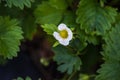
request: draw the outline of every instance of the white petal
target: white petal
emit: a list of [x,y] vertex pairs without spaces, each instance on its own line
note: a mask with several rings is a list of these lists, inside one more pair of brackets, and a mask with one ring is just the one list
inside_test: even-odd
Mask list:
[[62,23],[58,25],[58,30],[63,30],[67,28],[67,26],[63,23]]
[[54,36],[56,40],[61,40],[61,38],[58,32],[54,32],[53,35]]
[[67,46],[69,43],[69,41],[65,40],[61,40],[63,41],[59,41],[59,43],[65,46]]
[[70,40],[72,39],[73,35],[72,31],[68,28],[67,29],[68,35],[67,39]]

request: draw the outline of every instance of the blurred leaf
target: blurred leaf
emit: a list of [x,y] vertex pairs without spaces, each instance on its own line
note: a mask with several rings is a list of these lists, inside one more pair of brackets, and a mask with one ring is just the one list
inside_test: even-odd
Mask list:
[[56,8],[57,9],[63,9],[63,10],[67,8],[68,6],[66,0],[49,0],[50,5]]
[[112,30],[113,31],[111,31],[107,34],[106,35],[104,38],[106,43],[103,47],[104,50],[102,54],[104,56],[105,60],[109,60],[110,59],[120,61],[120,40],[119,42],[120,38],[120,22],[117,24],[116,25]]
[[53,24],[46,24],[41,26],[44,30],[44,31],[48,33],[46,34],[53,35],[53,32],[56,31],[57,31],[57,26]]
[[88,34],[83,30],[80,29],[80,27],[76,27],[76,32],[77,36],[81,41],[81,42],[85,43],[86,42],[91,43],[95,45],[99,44],[100,40],[99,36],[95,35],[90,35],[92,34],[96,34],[94,33]]
[[5,65],[7,63],[7,59],[6,59],[2,56],[0,56],[0,65]]
[[8,16],[8,15],[15,18],[15,17],[19,18],[17,17],[21,16],[22,12],[19,8],[14,7],[10,8],[9,7],[5,7],[4,4],[0,4],[0,15],[3,16]]
[[76,16],[72,11],[67,11],[64,13],[64,17],[62,22],[66,24],[67,26],[72,28],[79,27],[77,23],[75,22]]
[[15,80],[33,80],[28,76],[24,79],[21,77],[16,78],[18,79],[12,79]]
[[71,44],[72,48],[73,46],[75,50],[78,51],[82,51],[87,45],[87,43],[85,42],[80,41],[80,39],[76,38],[72,40]]
[[16,78],[18,79],[14,79],[17,80],[25,80],[21,77]]
[[[96,72],[96,70],[98,67],[97,68],[98,65],[101,61],[102,55],[101,57],[100,52],[102,48],[101,47],[97,45],[98,46],[94,45],[89,45],[91,44],[87,45],[87,47],[80,53],[81,55],[81,59],[83,64],[82,65],[81,73],[85,73],[89,74],[93,73],[92,74]],[[90,78],[90,80],[91,80],[91,79]]]
[[70,5],[72,5],[72,2],[75,0],[66,0],[66,2]]
[[55,53],[54,59],[57,63],[59,65],[58,70],[62,72],[68,72],[66,73],[70,74],[74,71],[76,71],[80,70],[80,65],[82,64],[81,59],[77,56],[72,54],[70,50],[62,46],[56,46],[58,47],[54,47],[53,50]]
[[31,2],[34,2],[34,0],[6,0],[7,4],[7,7],[8,5],[11,9],[12,5],[13,5],[20,8],[20,9],[24,9],[24,6],[26,6],[30,8],[31,6]]
[[117,61],[110,61],[108,62],[108,61],[103,64],[102,65],[101,67],[103,67],[99,69],[98,72],[99,73],[100,73],[96,78],[95,80],[119,80],[120,78],[120,63]]
[[77,80],[90,80],[90,76],[86,74],[80,74],[79,79]]
[[48,66],[49,65],[49,61],[45,58],[44,57],[40,59],[41,64],[45,66]]
[[12,58],[16,56],[17,56],[17,52],[19,51],[20,40],[23,39],[22,33],[23,33],[21,29],[22,28],[18,26],[18,21],[14,19],[10,19],[9,17],[0,17],[0,55],[4,57],[5,58],[11,59]]
[[104,35],[102,34],[106,33],[106,31],[111,29],[111,24],[115,22],[115,17],[117,14],[117,12],[114,8],[106,6],[107,7],[101,7],[99,3],[98,4],[97,0],[81,0],[79,4],[79,7],[76,14],[78,15],[76,16],[78,16],[76,21],[80,24],[80,28],[84,30],[86,33],[90,34],[92,32],[93,34],[93,32],[98,35]]
[[32,80],[28,75],[25,80]]
[[22,30],[23,28],[25,38],[30,39],[31,40],[33,36],[36,31],[37,25],[35,23],[35,18],[29,15],[30,16],[26,16],[26,18],[24,18],[23,22],[22,20]]
[[104,38],[105,39],[105,43],[103,47],[103,51],[104,50],[102,53],[102,54],[104,58],[105,62],[102,66],[98,71],[99,74],[96,78],[96,80],[119,80],[120,78],[120,67],[119,69],[120,65],[120,40],[119,42],[120,38],[120,22],[116,23],[115,27],[111,29],[113,30],[109,31],[109,34],[108,32]]
[[59,9],[57,9],[53,7],[47,2],[43,2],[42,4],[38,5],[38,6],[35,11],[34,13],[36,18],[36,22],[40,24],[56,24],[56,25],[61,21],[63,13],[62,15],[62,13],[63,11]]

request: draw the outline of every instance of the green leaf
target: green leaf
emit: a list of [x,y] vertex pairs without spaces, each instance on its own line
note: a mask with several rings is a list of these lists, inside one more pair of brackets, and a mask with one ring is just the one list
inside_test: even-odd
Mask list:
[[16,78],[18,79],[12,79],[15,80],[32,80],[28,75],[25,79],[21,77]]
[[56,46],[58,47],[54,47],[53,50],[55,53],[54,59],[57,63],[59,65],[58,70],[62,72],[68,72],[66,73],[70,74],[74,71],[76,71],[80,70],[80,65],[82,64],[81,59],[77,56],[72,54],[71,51],[63,46]]
[[98,73],[102,73],[98,75],[95,80],[119,80],[120,78],[120,63],[117,61],[111,61],[107,62],[103,64],[101,69],[98,70]]
[[29,39],[30,41],[32,39],[34,34],[35,34],[37,26],[35,23],[35,18],[29,15],[30,16],[25,16],[27,17],[23,19],[22,24],[22,30],[23,28],[25,38]]
[[7,59],[6,59],[2,56],[0,56],[0,65],[5,65],[7,63]]
[[25,80],[32,80],[28,75]]
[[48,33],[46,34],[53,35],[53,32],[57,31],[57,26],[53,24],[45,24],[41,26],[44,30],[46,32]]
[[79,78],[78,80],[90,80],[90,76],[86,74],[81,74],[80,73]]
[[76,38],[72,40],[71,45],[76,51],[82,51],[86,46],[87,48],[87,44],[84,40],[84,42],[79,39],[80,38]]
[[111,29],[113,30],[111,31],[107,34],[106,35],[104,38],[106,43],[103,47],[104,51],[103,53],[102,53],[105,58],[105,60],[109,60],[110,59],[120,61],[120,40],[119,42],[120,38],[120,22],[117,24],[116,24],[115,28]]
[[12,5],[13,5],[20,8],[20,9],[24,9],[24,6],[26,6],[30,8],[31,6],[31,2],[34,2],[34,0],[6,0],[7,4],[7,7],[8,5],[11,9]]
[[76,21],[80,24],[80,28],[84,30],[85,32],[89,34],[90,33],[92,32],[93,34],[93,32],[97,34],[98,35],[102,35],[106,33],[106,31],[111,29],[111,24],[115,22],[115,17],[117,14],[116,10],[113,8],[108,6],[104,7],[102,7],[99,5],[101,4],[96,1],[98,0],[81,0],[79,4],[79,8],[77,10],[77,14],[76,12],[77,16],[78,16]]
[[57,9],[63,9],[63,10],[67,8],[68,6],[66,0],[49,0],[50,5],[56,8]]
[[120,38],[120,22],[116,24],[114,28],[112,28],[112,30],[108,32],[104,38],[105,42],[105,43],[103,47],[104,52],[103,50],[102,54],[104,58],[105,62],[102,66],[103,67],[99,69],[98,72],[99,74],[96,78],[96,80],[119,80],[120,78],[120,67],[119,69],[120,65],[120,40],[119,42]]
[[99,44],[100,40],[99,36],[95,35],[95,33],[88,34],[83,30],[80,29],[80,27],[76,27],[76,32],[77,36],[80,40],[81,42],[86,43],[86,42],[91,43],[95,45]]
[[36,22],[40,24],[54,24],[58,25],[58,24],[61,20],[62,19],[63,11],[59,9],[57,9],[53,7],[47,2],[43,2],[42,4],[38,5],[38,6],[35,11],[34,13],[36,18]]
[[66,24],[67,26],[73,28],[78,27],[78,24],[75,22],[76,16],[72,11],[67,11],[64,13],[64,17],[62,22]]
[[14,79],[17,80],[25,80],[21,77],[16,78],[18,79]]
[[20,40],[23,39],[22,33],[23,33],[21,29],[22,28],[18,26],[18,21],[14,19],[10,19],[9,17],[0,17],[0,55],[4,57],[5,58],[11,59],[12,58],[17,56],[17,52],[19,51]]
[[0,4],[0,11],[1,9],[0,14],[2,16],[7,16],[5,15],[9,16],[8,15],[15,18],[15,17],[19,18],[17,17],[21,16],[22,12],[19,8],[14,7],[10,8],[9,7],[5,7],[4,4]]

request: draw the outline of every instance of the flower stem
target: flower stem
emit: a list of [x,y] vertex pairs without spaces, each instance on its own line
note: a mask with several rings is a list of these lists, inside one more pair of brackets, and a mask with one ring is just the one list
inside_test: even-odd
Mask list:
[[67,80],[72,80],[73,76],[77,73],[76,72],[75,70],[68,78]]

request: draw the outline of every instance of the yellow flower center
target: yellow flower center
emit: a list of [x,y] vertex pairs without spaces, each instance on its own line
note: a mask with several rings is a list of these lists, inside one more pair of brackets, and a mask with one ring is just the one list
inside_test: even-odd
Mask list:
[[63,38],[67,38],[68,36],[68,32],[66,30],[62,30],[61,32],[60,30],[60,36]]

